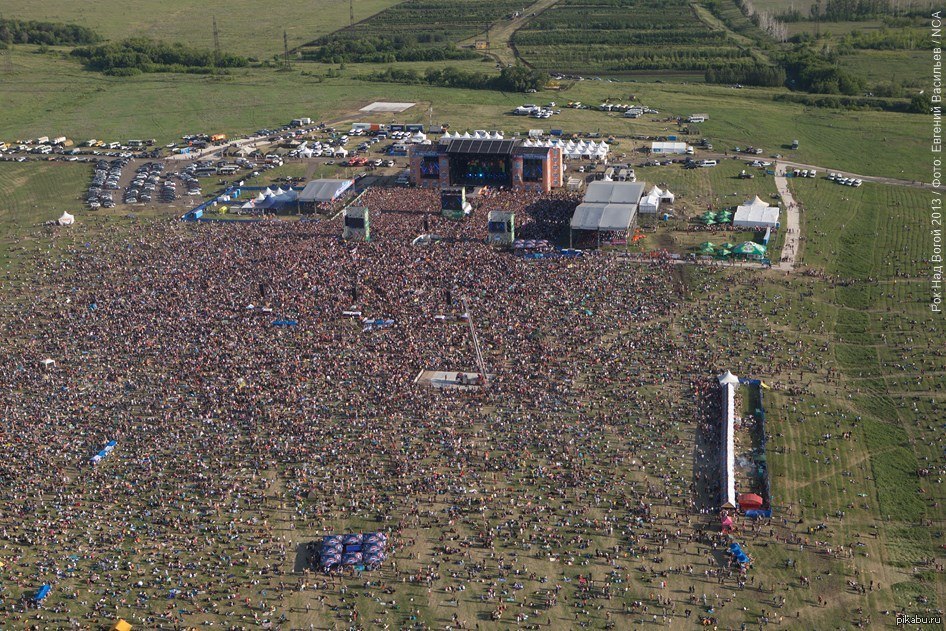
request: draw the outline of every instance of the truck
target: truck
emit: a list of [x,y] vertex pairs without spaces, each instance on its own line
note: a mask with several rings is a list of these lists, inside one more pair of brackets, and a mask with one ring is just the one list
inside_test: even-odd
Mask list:
[[219,134],[214,134],[210,137],[210,141],[213,142],[222,142],[227,140],[227,135],[222,133],[217,133]]

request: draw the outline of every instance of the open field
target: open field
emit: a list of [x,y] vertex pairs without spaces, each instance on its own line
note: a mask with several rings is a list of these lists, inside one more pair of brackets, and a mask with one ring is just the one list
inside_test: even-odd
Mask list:
[[[266,59],[283,50],[283,31],[287,32],[290,48],[308,41],[315,37],[349,25],[349,0],[318,0],[314,3],[295,0],[261,5],[257,2],[242,0],[224,2],[219,0],[197,3],[186,0],[132,0],[120,2],[62,2],[55,0],[5,0],[2,14],[7,18],[68,22],[86,26],[113,40],[134,36],[145,36],[172,42],[180,42],[200,48],[213,48],[212,17],[216,17],[221,48],[226,52]],[[355,5],[355,20],[362,20],[395,4],[399,0],[359,0]]]
[[[18,50],[14,56],[16,75],[0,84],[0,95],[6,106],[0,125],[0,137],[8,141],[21,137],[64,134],[75,139],[153,137],[164,143],[192,131],[221,132],[237,135],[306,115],[319,120],[378,120],[356,111],[376,99],[418,102],[416,107],[377,122],[428,122],[428,104],[433,105],[433,123],[450,123],[454,129],[500,128],[509,131],[526,131],[536,125],[531,119],[506,115],[512,108],[526,101],[527,96],[483,90],[465,90],[365,82],[352,78],[380,67],[369,64],[350,65],[339,78],[320,78],[330,66],[318,64],[298,64],[307,74],[248,68],[223,79],[189,75],[149,75],[119,79],[85,72],[72,60]],[[594,105],[609,97],[623,103],[636,100],[661,110],[660,120],[670,113],[685,116],[693,112],[707,111],[712,118],[699,126],[702,134],[711,137],[717,150],[750,144],[764,148],[767,156],[779,153],[789,159],[855,173],[927,180],[930,176],[921,157],[925,152],[925,123],[922,116],[881,112],[829,110],[771,101],[776,90],[731,88],[701,85],[697,94],[690,85],[666,83],[580,81],[563,91],[546,91],[532,99],[577,100]],[[679,133],[674,123],[630,119],[595,111],[566,109],[549,123],[570,133],[593,131],[621,135]],[[407,66],[420,69],[457,63],[418,62]],[[796,152],[785,148],[795,138],[802,142]]]
[[[917,279],[929,273],[928,252],[929,191],[893,186],[884,186],[867,183],[858,188],[843,186],[819,178],[815,180],[791,179],[791,188],[806,210],[802,214],[804,244],[801,253],[804,264],[823,270],[827,273],[855,279],[880,278],[887,279],[904,278]],[[868,235],[883,235],[872,240],[871,247],[865,247],[864,242]]]
[[882,51],[868,50],[858,50],[848,54],[842,55],[839,61],[842,68],[848,69],[860,76],[866,77],[870,84],[879,83],[900,84],[916,88],[923,86],[927,74],[924,63],[929,56],[928,52],[920,50],[911,51],[907,50]]

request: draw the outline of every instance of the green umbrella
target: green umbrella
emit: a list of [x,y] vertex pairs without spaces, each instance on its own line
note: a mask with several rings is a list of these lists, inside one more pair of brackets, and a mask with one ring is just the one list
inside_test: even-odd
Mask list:
[[735,247],[734,244],[730,243],[731,242],[726,242],[720,246],[720,249],[730,250],[730,251]]
[[715,251],[715,246],[710,242],[703,242],[699,247],[701,253],[706,254],[713,254]]
[[733,253],[744,255],[758,255],[764,253],[765,249],[755,243],[747,241],[739,245],[733,249]]

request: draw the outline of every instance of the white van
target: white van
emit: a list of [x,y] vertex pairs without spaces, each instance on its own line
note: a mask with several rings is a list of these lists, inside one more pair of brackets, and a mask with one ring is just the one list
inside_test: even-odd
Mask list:
[[718,162],[715,160],[702,160],[699,162],[699,166],[704,167],[710,167],[717,166]]

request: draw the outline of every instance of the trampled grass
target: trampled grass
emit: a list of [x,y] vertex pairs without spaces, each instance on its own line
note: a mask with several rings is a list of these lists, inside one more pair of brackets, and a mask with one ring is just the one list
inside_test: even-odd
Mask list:
[[803,256],[805,263],[848,278],[865,279],[869,277],[878,278],[915,277],[925,274],[928,268],[924,261],[928,247],[928,194],[920,189],[866,183],[859,189],[821,180],[795,180],[791,185],[806,209],[802,216],[807,241]]
[[13,163],[1,162],[0,167],[0,266],[10,263],[10,249],[15,241],[32,232],[42,223],[56,219],[65,211],[77,216],[83,207],[80,197],[91,175],[91,170],[88,165],[53,163]]

